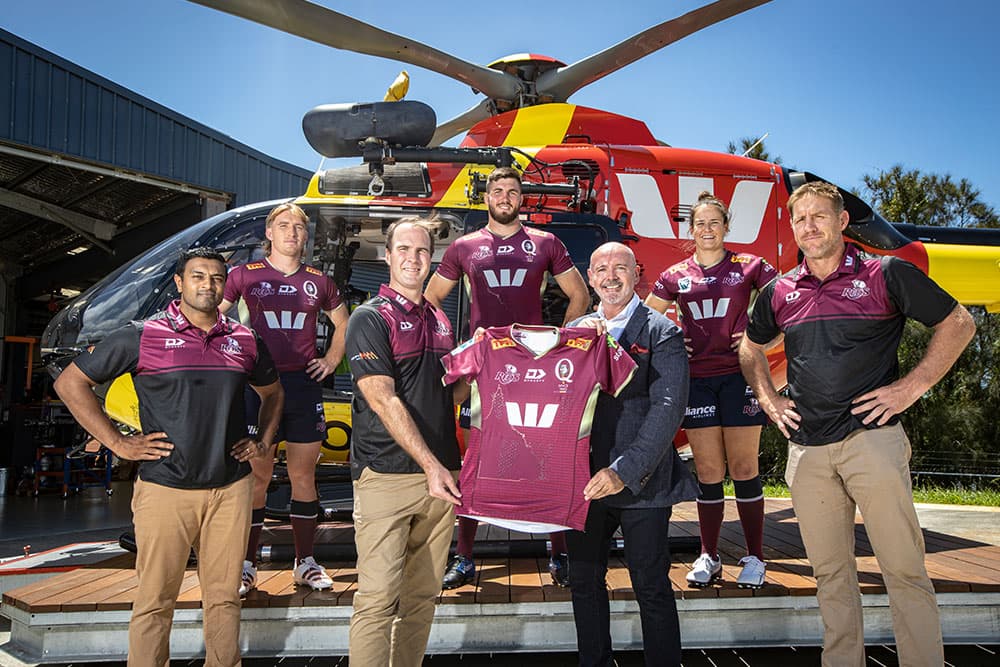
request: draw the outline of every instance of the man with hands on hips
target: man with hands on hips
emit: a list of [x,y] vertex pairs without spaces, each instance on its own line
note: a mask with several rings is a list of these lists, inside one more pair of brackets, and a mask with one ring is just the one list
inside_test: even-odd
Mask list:
[[[169,637],[174,608],[192,546],[197,553],[204,622],[206,665],[229,666],[240,663],[239,640],[240,601],[238,594],[243,549],[249,528],[253,481],[247,461],[271,451],[284,396],[269,351],[252,330],[219,314],[227,271],[223,257],[210,248],[197,248],[181,254],[174,276],[180,298],[152,318],[126,325],[77,358],[60,375],[55,384],[56,391],[84,429],[121,458],[141,461],[132,500],[137,548],[136,569],[138,587],[129,627],[129,667],[166,665],[169,661]],[[92,389],[125,373],[131,373],[137,395],[143,434],[123,436],[103,412]],[[243,389],[247,382],[261,398],[258,439],[246,437]]]
[[[913,505],[909,467],[910,445],[898,416],[946,374],[976,332],[970,313],[914,265],[894,257],[865,259],[857,249],[845,244],[842,234],[849,221],[841,193],[829,183],[811,182],[796,188],[787,203],[793,234],[805,259],[798,267],[768,284],[760,293],[739,351],[742,370],[765,412],[789,440],[786,477],[806,551],[817,581],[817,597],[824,626],[823,666],[865,665],[863,622],[854,550],[854,514],[859,508],[887,587],[901,665],[943,665],[942,635],[935,594],[924,565],[924,541]],[[900,378],[897,352],[906,318],[913,318],[934,330],[923,357],[911,371]],[[783,336],[788,364],[788,397],[778,394],[772,382],[764,350]]]

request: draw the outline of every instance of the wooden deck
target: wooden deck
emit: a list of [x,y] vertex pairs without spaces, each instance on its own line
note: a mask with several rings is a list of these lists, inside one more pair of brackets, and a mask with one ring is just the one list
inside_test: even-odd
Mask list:
[[[737,562],[744,554],[734,503],[728,503],[720,547],[724,564],[724,582],[704,589],[688,589],[684,578],[696,553],[677,553],[668,574],[679,602],[685,646],[815,644],[822,637],[815,600],[816,589],[789,500],[771,499],[766,501],[765,552],[768,564],[766,586],[756,591],[736,588]],[[569,590],[551,584],[545,558],[478,558],[476,584],[441,593],[431,652],[535,650],[572,650],[574,642]],[[137,587],[132,556],[127,554],[4,593],[3,613],[12,619],[12,643],[22,642],[25,656],[46,651],[68,658],[85,657],[85,652],[70,654],[100,640],[72,641],[80,623],[103,629],[108,640],[100,655],[124,655],[123,634]],[[335,585],[331,591],[316,592],[295,588],[287,564],[264,564],[257,587],[244,601],[244,633],[248,655],[303,655],[346,652],[346,627],[357,579],[355,562],[325,563]],[[947,641],[983,641],[1000,637],[1000,547],[925,530],[927,568],[939,597]],[[884,584],[862,524],[856,530],[859,582],[866,610],[866,632],[875,640],[892,639]],[[637,609],[626,566],[615,554],[607,577],[617,642],[620,628],[628,629],[621,646],[636,646]],[[174,633],[187,623],[191,640],[178,640],[177,656],[198,654],[201,595],[196,571],[189,570],[182,585]],[[272,625],[279,618],[292,626],[304,623],[338,628],[323,645],[312,648],[306,636],[296,645],[291,626],[284,635]],[[675,508],[670,535],[697,536],[697,518],[693,502]],[[732,626],[713,637],[696,630],[699,615],[729,613]],[[354,540],[351,523],[323,524],[323,541],[348,542]],[[481,525],[480,540],[529,540],[532,536]],[[762,615],[772,615],[782,620],[772,633],[760,633]],[[270,536],[279,541],[287,538],[287,528],[270,528]],[[270,620],[272,627],[263,635],[253,628]]]

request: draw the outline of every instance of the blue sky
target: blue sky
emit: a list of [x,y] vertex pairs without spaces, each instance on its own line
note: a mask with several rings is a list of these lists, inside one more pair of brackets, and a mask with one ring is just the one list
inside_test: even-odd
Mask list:
[[[677,146],[721,151],[734,138],[770,133],[765,145],[788,165],[814,172],[845,187],[858,187],[861,176],[901,163],[907,168],[968,178],[992,207],[1000,208],[1000,55],[994,34],[1000,25],[1000,4],[983,0],[954,0],[944,3],[921,0],[844,0],[824,4],[807,0],[777,0],[696,34],[579,91],[569,101],[643,119],[659,139]],[[379,100],[403,64],[323,47],[183,0],[5,1],[0,27],[271,155],[312,170],[321,162],[301,135],[301,116],[311,107],[324,103]],[[325,1],[321,4],[482,65],[509,53],[535,52],[574,62],[655,24],[705,4],[690,0],[501,2],[495,4],[426,1],[412,4]],[[465,85],[408,65],[411,98],[429,102],[442,122],[479,101]]]

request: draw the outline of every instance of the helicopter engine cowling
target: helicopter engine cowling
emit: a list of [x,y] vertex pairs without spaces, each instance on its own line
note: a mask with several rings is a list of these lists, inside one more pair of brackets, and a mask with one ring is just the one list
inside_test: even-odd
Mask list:
[[418,101],[405,100],[396,102],[350,103],[322,105],[314,108],[305,114],[302,123],[304,134],[311,147],[325,157],[356,157],[362,155],[364,141],[374,138],[389,146],[426,146],[433,136],[436,128],[436,114],[430,106]]

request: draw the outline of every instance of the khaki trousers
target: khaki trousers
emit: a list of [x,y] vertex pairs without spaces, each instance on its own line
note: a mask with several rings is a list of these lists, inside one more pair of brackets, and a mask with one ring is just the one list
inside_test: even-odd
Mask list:
[[179,593],[191,547],[197,551],[199,579],[202,595],[205,667],[229,667],[241,664],[239,645],[240,601],[238,593],[244,552],[249,530],[253,481],[250,475],[227,486],[213,489],[177,489],[137,480],[132,501],[137,547],[136,570],[139,584],[129,626],[128,667],[169,667],[169,638],[176,599]]
[[857,577],[854,532],[855,509],[859,508],[888,592],[900,666],[942,666],[944,658],[941,628],[935,594],[924,565],[924,542],[913,504],[909,467],[910,444],[900,424],[869,430],[857,430],[842,441],[820,446],[802,446],[789,442],[786,476],[807,554],[817,580],[817,596],[824,627],[823,667],[863,667],[865,663],[862,609]]
[[349,652],[351,665],[367,667],[418,667],[422,662],[444,573],[454,525],[453,504],[429,496],[425,474],[380,474],[366,468],[359,479],[354,482],[354,513],[355,537],[358,555],[358,586],[353,601],[354,608],[350,626]]

